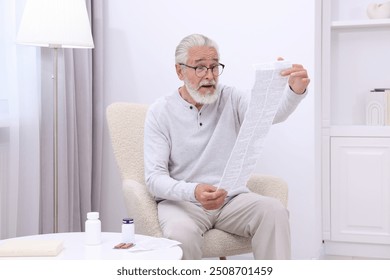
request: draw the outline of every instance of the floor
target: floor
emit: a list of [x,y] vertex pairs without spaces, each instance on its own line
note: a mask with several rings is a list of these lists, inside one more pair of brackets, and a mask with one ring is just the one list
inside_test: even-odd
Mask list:
[[[344,256],[328,255],[324,255],[320,257],[319,256],[318,260],[381,260],[383,259],[375,258],[364,258],[360,257]],[[244,255],[240,255],[230,256],[226,258],[229,260],[253,260],[253,255],[251,254],[242,254]],[[211,259],[215,259],[217,258],[213,258]]]
[[346,256],[342,256],[326,255],[319,259],[322,260],[383,260],[385,259],[375,258],[366,258],[360,257]]

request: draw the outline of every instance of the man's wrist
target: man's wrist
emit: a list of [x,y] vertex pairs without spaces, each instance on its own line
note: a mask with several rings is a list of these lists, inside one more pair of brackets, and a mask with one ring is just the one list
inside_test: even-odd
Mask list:
[[298,95],[302,95],[305,94],[305,93],[307,89],[306,87],[302,93],[297,93],[299,92],[294,91],[294,89],[289,85],[290,90],[293,92]]
[[195,201],[196,201],[200,202],[199,201],[197,197],[197,187],[201,185],[202,184],[197,184],[196,186],[195,184],[194,191],[194,197]]

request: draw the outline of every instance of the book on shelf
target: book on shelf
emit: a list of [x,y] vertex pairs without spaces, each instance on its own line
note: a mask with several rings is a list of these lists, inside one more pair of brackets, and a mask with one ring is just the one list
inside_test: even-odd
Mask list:
[[370,93],[367,97],[366,114],[366,125],[390,125],[390,88],[375,88],[370,91]]

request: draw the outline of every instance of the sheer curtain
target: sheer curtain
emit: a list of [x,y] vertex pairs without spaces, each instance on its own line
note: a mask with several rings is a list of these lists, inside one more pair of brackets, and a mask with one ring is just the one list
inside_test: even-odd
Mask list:
[[40,115],[39,107],[40,99],[39,67],[40,55],[36,48],[19,46],[15,44],[15,39],[20,20],[22,10],[24,6],[24,1],[5,0],[0,2],[1,23],[0,27],[1,31],[0,63],[1,71],[0,94],[2,102],[0,114],[1,119],[0,134],[0,174],[0,220],[1,238],[10,237],[23,234],[34,234],[39,232],[39,208],[40,178],[39,167],[40,163],[39,156],[40,149],[39,140],[40,127],[39,123]]
[[[4,83],[0,83],[1,90],[0,99],[0,173],[0,238],[33,234],[52,232],[53,226],[53,89],[52,81],[53,63],[51,49],[23,46],[19,46],[14,43],[25,1],[4,0],[0,2],[0,9],[2,16],[1,32],[9,36],[2,36],[0,58],[1,76],[6,76]],[[91,15],[95,45],[94,55],[91,50],[71,49],[60,49],[59,54],[59,179],[59,232],[82,231],[87,211],[99,211],[100,191],[100,176],[103,115],[101,81],[93,78],[95,69],[97,74],[101,73],[102,59],[93,64],[95,54],[101,58],[101,43],[102,34],[95,36],[101,29],[101,1],[86,0],[87,6],[90,12],[96,11],[97,17],[96,21]]]

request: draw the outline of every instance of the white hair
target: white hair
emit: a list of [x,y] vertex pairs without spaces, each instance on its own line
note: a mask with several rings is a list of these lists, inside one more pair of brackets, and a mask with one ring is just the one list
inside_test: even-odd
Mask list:
[[199,34],[192,34],[188,36],[187,36],[181,40],[181,41],[176,48],[175,55],[175,62],[176,64],[183,63],[187,63],[188,56],[188,52],[190,48],[200,46],[206,46],[214,48],[217,52],[219,58],[219,53],[217,44],[214,41],[207,37],[203,35]]

